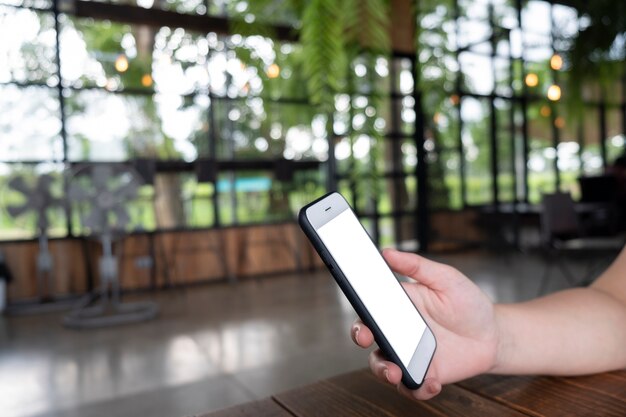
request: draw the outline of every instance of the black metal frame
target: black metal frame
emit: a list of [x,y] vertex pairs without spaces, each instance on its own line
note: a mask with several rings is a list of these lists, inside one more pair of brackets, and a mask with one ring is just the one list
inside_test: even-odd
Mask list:
[[[146,9],[135,6],[77,0],[72,10],[60,10],[61,0],[53,0],[51,9],[6,5],[11,8],[22,8],[53,15],[56,35],[55,48],[56,74],[59,80],[56,86],[51,87],[41,82],[20,83],[16,82],[0,83],[0,85],[15,85],[19,87],[43,87],[58,91],[57,95],[60,106],[60,116],[61,128],[59,134],[62,141],[63,156],[60,160],[48,161],[29,160],[13,161],[0,159],[0,163],[10,165],[35,165],[45,162],[61,163],[69,168],[87,163],[96,164],[105,162],[71,161],[68,155],[68,137],[66,128],[65,91],[79,91],[92,90],[105,91],[109,94],[116,94],[146,96],[152,96],[156,93],[150,88],[127,88],[111,91],[95,86],[87,86],[78,88],[74,86],[64,86],[61,78],[60,35],[59,16],[63,13],[69,13],[74,16],[113,20],[117,23],[142,24],[158,27],[176,25],[192,30],[206,33],[229,34],[231,22],[227,18],[219,17],[189,15],[155,9]],[[210,164],[213,174],[209,182],[213,183],[215,190],[212,196],[214,218],[212,227],[223,227],[219,214],[219,194],[217,190],[217,181],[220,173],[231,173],[249,171],[265,171],[269,173],[287,169],[291,172],[319,170],[321,162],[316,160],[307,160],[291,161],[272,159],[219,159],[217,153],[217,142],[221,139],[216,136],[214,123],[210,123],[207,135],[209,158],[200,158],[195,162],[187,162],[180,160],[154,160],[156,172],[167,173],[195,172],[199,163]],[[213,106],[219,101],[235,102],[245,98],[216,95],[209,87],[207,94],[212,104],[207,113],[209,118],[214,121]],[[275,26],[275,33],[281,40],[294,41],[293,30],[285,26]],[[66,213],[67,237],[76,236],[71,207],[67,206]],[[286,98],[277,100],[261,97],[265,100],[273,103],[309,105],[306,100]],[[132,160],[114,163],[133,164]],[[233,196],[235,205],[233,209],[236,213],[237,198]],[[235,216],[234,225],[240,225]],[[202,93],[191,93],[195,95]],[[256,224],[252,222],[246,224]]]
[[[482,42],[489,42],[492,47],[492,52],[488,54],[483,52],[472,50],[478,43],[461,49],[458,43],[459,28],[458,21],[461,16],[459,0],[454,0],[454,12],[457,25],[457,41],[455,53],[459,67],[458,75],[462,73],[459,57],[460,53],[469,52],[476,55],[489,56],[492,64],[492,73],[494,81],[494,88],[490,94],[477,94],[463,89],[460,75],[457,76],[455,91],[449,93],[458,95],[460,103],[463,97],[470,97],[482,100],[487,100],[489,107],[490,166],[492,181],[492,205],[496,208],[504,202],[499,196],[500,191],[497,179],[499,168],[497,153],[498,144],[501,142],[497,128],[497,112],[494,105],[494,100],[500,99],[509,102],[512,113],[517,105],[521,110],[523,118],[520,126],[516,126],[511,123],[511,128],[520,128],[523,142],[522,157],[527,163],[529,154],[530,144],[528,108],[531,103],[543,102],[549,104],[551,109],[551,129],[550,138],[552,145],[555,149],[561,141],[561,131],[556,125],[556,120],[558,116],[556,104],[548,101],[546,97],[531,93],[524,82],[522,94],[518,94],[512,89],[512,95],[497,94],[496,89],[496,82],[494,63],[495,58],[501,58],[508,59],[512,70],[514,61],[519,61],[522,69],[521,80],[525,80],[526,68],[529,62],[523,51],[521,57],[513,57],[509,46],[509,56],[497,54],[495,48],[495,38],[494,33],[498,30],[506,30],[497,26],[494,18],[492,6],[489,11],[489,24],[492,29],[492,34]],[[599,112],[598,128],[600,138],[599,143],[603,167],[608,165],[606,145],[607,133],[607,123],[606,111],[607,107],[621,108],[622,117],[622,134],[626,134],[626,94],[623,93],[621,103],[612,105],[608,104],[605,96],[597,101],[586,100],[584,104],[585,108],[597,108]],[[460,115],[460,104],[459,105],[459,134],[458,151],[460,155],[461,167],[460,171],[463,207],[470,207],[467,201],[466,177],[463,154],[463,147],[461,135],[463,121]],[[529,170],[525,162],[522,177],[518,177],[513,163],[513,178],[523,181],[522,195],[518,195],[516,189],[513,203],[529,203]],[[546,0],[551,7],[550,46],[555,53],[559,52],[555,47],[555,43],[560,39],[555,30],[553,7],[556,4],[568,5],[567,2]],[[522,34],[522,11],[526,1],[522,0],[515,0],[518,28]],[[555,179],[554,187],[558,190],[561,186],[561,172],[558,167],[558,153],[554,160]],[[579,137],[580,150],[579,154],[581,170],[580,175],[584,174],[582,156],[584,144]],[[551,70],[554,84],[559,84],[559,71]],[[626,72],[622,82],[622,91],[626,93]],[[514,131],[509,132],[513,138]]]
[[[503,29],[496,26],[493,10],[489,11],[489,23],[493,31],[491,36],[483,41],[492,43],[492,52],[488,54],[494,78],[494,89],[488,94],[477,94],[463,89],[459,56],[465,51],[480,55],[472,46],[460,48],[457,40],[456,48],[453,52],[459,65],[454,90],[447,93],[457,96],[458,142],[453,148],[436,150],[458,153],[462,208],[468,208],[467,169],[464,156],[465,148],[462,141],[463,120],[461,116],[462,98],[469,97],[489,102],[490,165],[492,204],[496,209],[503,203],[498,178],[499,173],[498,146],[502,139],[499,135],[495,100],[504,100],[510,104],[510,127],[514,197],[513,202],[528,202],[529,190],[529,171],[527,165],[530,147],[528,110],[531,103],[546,101],[544,97],[531,93],[524,83],[521,94],[512,89],[511,95],[499,94],[496,89],[495,58],[508,59],[513,80],[513,64],[519,62],[521,69],[521,80],[525,78],[528,62],[523,51],[521,57],[513,57],[510,47],[507,56],[496,54],[494,31]],[[417,162],[414,172],[409,173],[403,168],[398,146],[392,146],[392,166],[379,174],[381,179],[391,179],[396,192],[391,213],[379,213],[376,203],[373,212],[357,214],[373,221],[372,233],[376,242],[380,239],[379,222],[389,218],[393,219],[397,245],[402,218],[413,217],[415,228],[414,232],[422,250],[427,250],[430,239],[427,191],[428,174],[427,151],[424,147],[425,135],[421,93],[416,78],[413,93],[416,117],[414,134],[404,135],[397,123],[400,118],[395,115],[394,100],[404,97],[392,89],[390,94],[393,125],[384,140],[396,144],[403,140],[412,140],[417,150]],[[61,0],[54,0],[52,9],[30,9],[54,14],[56,34],[56,60],[59,82],[56,87],[60,103],[61,131],[64,155],[61,161],[45,161],[72,164],[68,158],[65,100],[63,94],[64,90],[77,91],[95,87],[76,88],[63,86],[60,74],[61,59],[59,53],[59,14],[66,13],[77,16],[111,20],[124,23],[182,27],[203,33],[213,32],[226,35],[230,33],[231,21],[224,17],[193,15],[126,5],[77,0],[73,10],[60,10]],[[214,113],[210,107],[207,116],[210,122],[207,136],[210,163],[215,164],[216,172],[239,172],[243,170],[274,170],[279,161],[258,161],[218,160]],[[294,170],[316,170],[323,164],[325,168],[327,189],[336,189],[339,182],[348,179],[348,175],[337,170],[334,148],[338,136],[333,130],[333,115],[328,115],[329,159],[323,163],[316,161],[292,162]],[[409,175],[416,178],[416,190],[408,190],[417,196],[417,210],[399,210],[398,191]],[[606,110],[608,105],[604,99],[584,104],[598,109],[601,156],[606,167]],[[195,164],[179,161],[156,161],[157,172],[189,172],[195,169]],[[298,40],[292,27],[278,25],[274,28],[277,40],[293,42]],[[521,157],[524,161],[521,177],[516,171],[515,148],[516,127],[522,139]],[[619,105],[622,115],[622,130],[626,133],[626,73],[622,83],[623,97]],[[221,227],[223,223],[219,216],[219,196],[216,190],[212,197],[214,212],[213,227]],[[552,109],[552,145],[556,147],[560,140],[559,129],[555,127],[556,109]],[[391,60],[410,59],[413,73],[417,79],[415,55],[394,54]],[[515,0],[518,28],[522,30],[522,11],[525,0]],[[453,12],[458,36],[461,13],[459,0],[455,0]],[[152,95],[154,91],[133,88],[114,93]],[[50,88],[43,83],[26,83],[10,82],[18,87],[39,86]],[[67,211],[68,236],[73,236],[72,215]],[[238,100],[214,95],[209,88],[208,96],[212,100]],[[555,187],[559,187],[558,155],[554,162],[556,171]],[[390,66],[390,82],[395,85],[395,65]],[[521,125],[515,126],[515,111],[522,113]],[[554,51],[556,35],[552,26],[551,45]],[[36,164],[43,161],[20,161],[19,164]],[[350,185],[355,197],[358,189],[353,181]],[[272,100],[278,103],[295,102],[293,100]],[[294,100],[307,106],[306,100]],[[0,161],[7,164],[16,163],[11,161]]]

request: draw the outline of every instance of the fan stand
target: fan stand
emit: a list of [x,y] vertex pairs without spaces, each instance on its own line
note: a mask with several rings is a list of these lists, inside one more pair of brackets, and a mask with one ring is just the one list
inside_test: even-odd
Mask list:
[[[63,324],[69,328],[86,329],[120,325],[150,320],[156,317],[159,311],[157,303],[151,302],[132,302],[122,303],[120,299],[120,287],[118,275],[118,259],[113,253],[113,243],[111,234],[107,232],[101,236],[103,254],[99,261],[99,268],[101,284],[100,289],[95,291],[88,299],[64,317]],[[99,299],[99,303],[91,305],[93,301]]]
[[52,256],[49,250],[48,238],[44,230],[40,229],[38,239],[39,247],[36,260],[37,282],[37,289],[38,295],[35,303],[11,304],[7,306],[6,312],[10,315],[24,315],[48,313],[68,310],[74,307],[76,303],[76,297],[72,297],[65,299],[51,296],[54,286],[53,268],[54,264]]

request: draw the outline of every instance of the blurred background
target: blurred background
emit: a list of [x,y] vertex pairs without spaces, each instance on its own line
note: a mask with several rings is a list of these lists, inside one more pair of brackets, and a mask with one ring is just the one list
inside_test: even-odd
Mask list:
[[[301,206],[333,189],[346,196],[376,244],[425,254],[461,269],[497,302],[513,302],[592,280],[621,247],[626,196],[626,68],[626,5],[615,1],[549,0],[345,0],[119,0],[0,0],[0,312],[0,408],[6,416],[189,415],[259,398],[330,375],[366,366],[366,355],[351,344],[347,331],[355,316],[294,221]],[[566,244],[575,238],[595,241],[569,259]]]

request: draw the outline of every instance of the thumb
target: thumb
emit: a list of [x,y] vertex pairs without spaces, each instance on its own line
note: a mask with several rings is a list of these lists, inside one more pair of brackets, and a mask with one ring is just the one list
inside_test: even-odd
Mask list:
[[402,252],[392,249],[387,249],[383,251],[383,256],[393,271],[410,278],[434,290],[441,290],[445,287],[447,282],[444,278],[450,276],[451,267],[427,259],[418,255],[410,253]]

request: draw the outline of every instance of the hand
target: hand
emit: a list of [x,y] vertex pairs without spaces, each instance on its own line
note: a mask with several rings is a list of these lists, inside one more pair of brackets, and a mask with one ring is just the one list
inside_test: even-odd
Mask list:
[[[402,372],[396,364],[386,360],[380,350],[373,351],[369,358],[369,365],[374,374],[379,378],[397,386],[401,392],[413,398],[423,400],[432,398],[441,391],[442,384],[449,384],[491,370],[496,364],[499,338],[493,304],[480,289],[459,271],[449,266],[431,261],[417,255],[391,250],[384,250],[383,255],[393,271],[413,279],[415,282],[403,283],[404,288],[435,335],[437,346],[433,359],[423,384],[418,390],[411,391],[401,384]],[[358,319],[352,327],[352,338],[360,347],[369,348],[374,342],[373,333]]]

